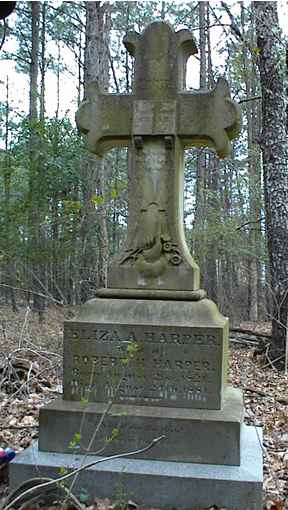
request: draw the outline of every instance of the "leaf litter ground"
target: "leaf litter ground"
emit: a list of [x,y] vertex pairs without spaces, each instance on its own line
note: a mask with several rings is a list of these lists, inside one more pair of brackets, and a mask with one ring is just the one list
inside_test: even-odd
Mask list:
[[[76,308],[50,308],[46,314],[44,323],[39,324],[38,316],[28,308],[16,313],[11,312],[8,308],[2,307],[0,311],[0,447],[13,447],[18,453],[30,445],[32,441],[38,437],[38,420],[39,408],[60,394],[62,390],[62,347],[63,321],[74,316]],[[252,325],[245,324],[246,335],[243,340],[231,332],[230,361],[230,371],[229,380],[231,384],[243,390],[245,403],[245,423],[263,428],[264,484],[264,497],[263,508],[267,510],[281,510],[288,509],[288,400],[287,389],[288,377],[276,370],[267,360],[265,353],[259,354],[259,345],[253,334],[256,328],[258,333],[269,334],[269,325],[265,324]],[[135,502],[125,501],[125,494],[114,503],[107,499],[97,499],[89,509],[112,510],[118,507],[133,509],[140,507]],[[8,468],[0,468],[0,503],[4,504],[8,493]],[[61,506],[56,504],[43,509],[58,510]],[[36,503],[29,506],[30,510],[38,508]]]

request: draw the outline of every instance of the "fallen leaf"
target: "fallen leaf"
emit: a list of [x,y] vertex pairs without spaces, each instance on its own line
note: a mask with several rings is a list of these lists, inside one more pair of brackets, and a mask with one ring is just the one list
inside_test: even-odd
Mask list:
[[268,497],[265,502],[265,507],[264,505],[265,510],[284,510],[284,507],[285,503],[281,500]]

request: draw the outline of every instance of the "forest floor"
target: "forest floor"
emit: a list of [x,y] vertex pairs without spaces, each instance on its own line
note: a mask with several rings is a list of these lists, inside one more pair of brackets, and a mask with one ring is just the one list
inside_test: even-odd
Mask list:
[[[75,308],[49,308],[44,323],[39,324],[37,315],[27,308],[15,314],[3,305],[0,309],[0,446],[14,448],[17,453],[29,446],[38,435],[38,418],[39,408],[60,394],[62,390],[62,348],[63,320],[74,316]],[[268,336],[270,332],[270,324],[264,323],[255,325],[247,323],[239,325],[246,330],[246,334],[230,332],[230,382],[243,390],[245,401],[245,420],[247,424],[263,428],[264,482],[264,495],[263,510],[284,510],[286,501],[288,510],[288,399],[287,390],[288,377],[278,372],[267,359],[261,338],[252,334],[257,332]],[[8,469],[0,466],[0,506],[5,504],[8,493]],[[89,509],[108,510],[118,509],[120,503],[97,499]],[[125,506],[131,510],[139,508],[138,504],[131,501]],[[48,507],[53,510],[58,510],[60,506],[56,504]],[[38,508],[35,503],[28,508]],[[126,508],[122,501],[121,509]]]

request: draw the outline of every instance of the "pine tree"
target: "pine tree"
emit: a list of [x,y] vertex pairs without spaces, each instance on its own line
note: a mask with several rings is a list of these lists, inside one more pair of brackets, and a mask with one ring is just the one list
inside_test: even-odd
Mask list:
[[[105,160],[97,160],[95,156],[88,153],[83,162],[81,171],[87,176],[86,186],[83,190],[84,206],[84,215],[81,230],[81,234],[83,250],[83,257],[82,264],[84,268],[89,266],[89,259],[95,263],[95,257],[91,257],[91,253],[95,252],[95,232],[98,223],[98,279],[97,286],[101,287],[105,287],[107,283],[107,273],[109,249],[108,243],[107,220],[105,198]],[[108,5],[93,1],[86,3],[86,30],[85,53],[84,94],[85,96],[87,88],[91,83],[96,81],[102,90],[107,90],[109,85],[108,31],[107,20],[109,20]],[[87,299],[87,290],[83,289],[83,300]]]
[[282,44],[277,11],[277,1],[265,2],[254,2],[256,20],[257,44],[259,51],[259,65],[262,95],[262,126],[261,145],[263,161],[264,191],[268,249],[271,278],[271,288],[273,303],[272,332],[272,343],[270,349],[274,358],[283,357],[286,339],[288,304],[288,173],[287,167],[288,155],[288,140],[286,126],[287,120],[286,116],[285,61],[285,49]]
[[29,255],[30,263],[31,284],[33,291],[33,306],[35,310],[39,312],[39,319],[43,321],[43,314],[45,306],[45,302],[43,295],[45,291],[44,262],[42,259],[42,239],[41,224],[42,212],[41,208],[43,201],[42,188],[43,170],[41,158],[40,159],[41,152],[40,148],[41,144],[39,133],[39,92],[38,88],[39,66],[40,28],[40,1],[30,2],[31,16],[31,48],[30,71],[29,113],[29,128],[30,132],[29,145],[29,157],[30,161],[29,170],[29,217],[30,251]]

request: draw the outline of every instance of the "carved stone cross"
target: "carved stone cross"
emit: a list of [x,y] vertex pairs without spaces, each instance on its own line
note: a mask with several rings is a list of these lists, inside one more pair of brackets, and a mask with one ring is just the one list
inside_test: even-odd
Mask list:
[[170,295],[190,295],[199,300],[199,269],[191,256],[185,240],[183,220],[183,163],[184,149],[196,145],[214,147],[220,159],[230,153],[230,141],[239,132],[240,116],[238,105],[231,100],[228,85],[221,77],[213,90],[193,92],[184,90],[185,69],[188,57],[196,53],[197,49],[192,35],[189,30],[174,31],[168,23],[156,22],[149,25],[141,35],[135,32],[126,34],[123,42],[129,53],[135,57],[135,75],[133,95],[103,94],[95,83],[88,88],[87,97],[80,107],[76,119],[80,131],[85,134],[89,150],[100,156],[114,146],[128,146],[130,152],[129,185],[129,216],[127,245],[123,254],[113,263],[108,276],[109,294],[122,295],[142,295],[158,296]]

